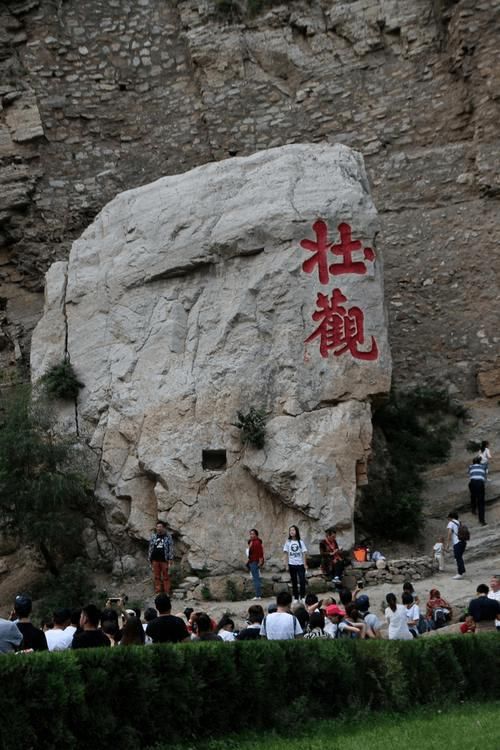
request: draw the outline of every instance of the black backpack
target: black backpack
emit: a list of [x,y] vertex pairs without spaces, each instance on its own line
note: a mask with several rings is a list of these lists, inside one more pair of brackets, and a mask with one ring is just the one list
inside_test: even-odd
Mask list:
[[459,541],[469,541],[470,539],[470,532],[467,526],[461,522],[457,521],[458,525],[457,534]]

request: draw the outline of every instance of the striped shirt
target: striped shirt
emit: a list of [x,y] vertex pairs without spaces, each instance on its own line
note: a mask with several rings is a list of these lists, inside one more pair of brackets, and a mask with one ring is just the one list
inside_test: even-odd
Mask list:
[[479,464],[471,464],[468,469],[468,473],[470,480],[480,480],[484,482],[486,481],[486,469],[485,465]]

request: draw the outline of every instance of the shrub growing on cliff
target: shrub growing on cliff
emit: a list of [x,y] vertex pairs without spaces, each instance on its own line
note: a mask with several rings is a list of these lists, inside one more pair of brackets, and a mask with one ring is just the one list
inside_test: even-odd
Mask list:
[[92,494],[88,492],[83,477],[75,468],[75,456],[72,444],[54,433],[48,413],[40,403],[34,405],[31,401],[29,389],[19,388],[9,400],[4,399],[0,406],[0,517],[3,523],[14,535],[18,536],[21,544],[36,547],[43,556],[52,574],[58,575],[63,562],[81,555],[81,544],[80,539],[83,528],[83,513],[92,502]]
[[252,406],[247,414],[240,411],[237,412],[238,421],[233,425],[240,429],[241,442],[245,445],[249,444],[256,448],[261,449],[265,443],[265,423],[266,415],[264,411],[256,409]]
[[410,391],[392,391],[388,402],[376,411],[373,416],[374,434],[374,455],[368,471],[368,485],[361,490],[357,511],[357,521],[366,532],[385,539],[412,541],[417,537],[423,523],[422,508],[423,473],[428,466],[445,461],[449,454],[452,439],[466,413],[464,406],[451,400],[446,390],[426,388],[416,388]]
[[79,381],[76,375],[73,367],[69,361],[66,360],[53,366],[41,377],[40,381],[47,395],[52,398],[59,398],[69,400],[73,400],[77,398],[79,390],[85,386]]

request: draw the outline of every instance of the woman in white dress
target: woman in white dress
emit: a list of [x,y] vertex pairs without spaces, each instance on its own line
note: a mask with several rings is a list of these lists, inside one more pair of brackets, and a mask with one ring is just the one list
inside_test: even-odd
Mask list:
[[413,637],[408,627],[407,612],[407,608],[401,604],[397,604],[396,594],[390,593],[386,595],[386,601],[388,605],[385,611],[385,616],[389,624],[388,637],[391,640],[412,640]]

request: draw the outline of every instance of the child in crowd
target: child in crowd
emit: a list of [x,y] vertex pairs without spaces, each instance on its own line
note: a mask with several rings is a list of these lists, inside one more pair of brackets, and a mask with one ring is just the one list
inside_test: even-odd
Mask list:
[[465,620],[460,626],[460,632],[464,634],[471,633],[475,633],[476,629],[476,624],[472,615],[466,615]]
[[440,536],[437,540],[433,547],[433,554],[434,560],[438,565],[438,570],[443,572],[444,568],[444,561],[445,541],[444,536]]

